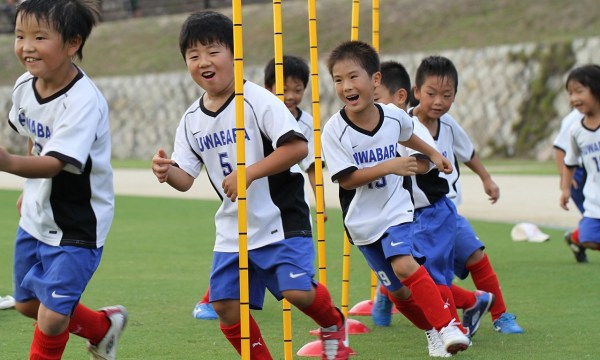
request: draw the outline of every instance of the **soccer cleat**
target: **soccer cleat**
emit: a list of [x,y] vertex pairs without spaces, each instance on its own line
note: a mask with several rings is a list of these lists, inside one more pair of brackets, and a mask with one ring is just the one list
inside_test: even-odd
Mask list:
[[98,309],[105,313],[111,324],[107,332],[102,340],[96,345],[92,345],[88,340],[87,345],[88,351],[91,353],[90,360],[115,360],[116,358],[117,346],[121,335],[126,325],[128,316],[126,308],[120,305],[117,305]]
[[438,332],[435,328],[424,332],[427,336],[429,356],[432,357],[450,357],[453,355],[446,351],[446,350]]
[[200,302],[196,304],[192,313],[192,316],[197,319],[204,320],[213,320],[218,319],[218,317],[211,304],[209,303],[202,303]]
[[454,318],[445,328],[444,326],[439,332],[439,335],[447,352],[453,355],[468,348],[470,344],[470,340],[460,329],[457,325]]
[[516,315],[509,313],[503,313],[500,317],[493,322],[494,329],[498,332],[502,333],[511,334],[519,334],[523,333],[523,329],[517,324],[516,319]]
[[566,242],[570,249],[573,253],[577,262],[580,263],[587,263],[588,261],[587,256],[585,251],[586,249],[582,246],[577,244],[572,241],[572,232],[570,231],[566,233],[564,238]]
[[319,333],[322,344],[322,349],[321,360],[345,360],[349,358],[351,351],[348,345],[348,341],[346,329],[346,322],[344,318],[344,324],[339,328],[335,325],[325,328],[321,328]]
[[375,300],[371,312],[373,322],[377,326],[390,326],[392,317],[392,308],[393,304],[388,297],[380,292],[380,285],[378,285],[375,294]]
[[8,295],[3,297],[1,295],[0,298],[0,310],[8,309],[14,307],[15,305],[15,300],[12,296]]
[[477,331],[479,327],[484,315],[488,312],[493,305],[495,298],[495,296],[491,293],[480,291],[475,291],[476,302],[471,308],[463,310],[462,326],[468,330],[468,336],[473,337]]

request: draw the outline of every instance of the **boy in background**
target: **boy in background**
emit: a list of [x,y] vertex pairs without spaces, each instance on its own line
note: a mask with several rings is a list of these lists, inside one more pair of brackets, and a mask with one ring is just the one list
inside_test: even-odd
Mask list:
[[[569,146],[570,128],[576,123],[582,121],[584,115],[580,113],[577,109],[573,109],[569,114],[562,119],[559,133],[555,139],[553,146],[555,150],[555,160],[559,175],[559,184],[562,183],[563,172],[565,164],[564,161],[566,150]],[[584,211],[583,204],[585,198],[583,192],[584,187],[587,174],[581,163],[574,168],[573,181],[571,188],[571,198],[579,211],[583,215]],[[588,263],[585,247],[579,245],[579,232],[577,228],[576,229],[565,233],[565,240],[570,249],[573,253],[578,263]]]
[[[455,98],[458,86],[458,75],[454,64],[447,58],[440,56],[430,56],[423,59],[416,72],[414,95],[420,104],[410,112],[429,130],[439,149],[455,167],[451,174],[440,173],[448,182],[450,186],[448,197],[458,205],[460,201],[460,196],[458,163],[463,162],[482,179],[484,189],[493,205],[499,198],[499,189],[475,153],[474,146],[467,134],[448,113]],[[454,256],[454,274],[462,280],[470,274],[477,289],[494,295],[494,303],[490,308],[494,329],[501,333],[518,334],[524,331],[517,323],[515,315],[507,312],[498,278],[490,263],[488,256],[482,251],[485,247],[476,235],[469,223],[464,217],[458,216]],[[474,309],[472,313],[466,310],[463,314],[463,326],[476,330],[478,326],[477,321],[481,314],[477,307],[473,308],[477,302],[477,296],[482,294],[467,291],[457,286],[451,288],[457,308]]]
[[[237,188],[237,172],[235,168],[237,152],[236,140],[246,141],[247,217],[250,309],[262,309],[266,288],[280,301],[283,297],[321,326],[322,359],[347,359],[349,355],[345,320],[341,312],[334,306],[328,289],[314,280],[314,246],[311,232],[310,211],[304,191],[304,178],[297,165],[308,153],[307,143],[292,115],[282,102],[266,89],[249,81],[244,82],[245,139],[236,139],[235,81],[233,51],[233,23],[229,18],[215,11],[202,11],[190,15],[182,26],[179,43],[181,52],[191,77],[205,92],[184,114],[177,129],[172,159],[160,148],[153,157],[152,169],[159,182],[168,184],[179,191],[188,191],[204,166],[222,202],[215,217],[216,237],[210,280],[210,300],[219,317],[221,331],[237,352],[241,354],[241,335],[239,290],[239,262]],[[250,315],[251,359],[272,359],[256,322]]]
[[[349,238],[363,254],[368,264],[396,301],[412,302],[416,307],[421,309],[428,323],[438,331],[446,351],[453,354],[466,349],[470,342],[445,305],[439,290],[422,264],[425,257],[414,249],[412,235],[414,210],[410,193],[410,177],[418,171],[417,159],[412,156],[397,157],[398,143],[420,152],[443,171],[451,172],[451,164],[437,151],[413,133],[413,121],[404,111],[394,106],[374,104],[374,90],[380,83],[380,66],[378,53],[369,45],[360,41],[349,41],[339,45],[330,53],[327,63],[338,97],[345,106],[327,122],[323,130],[323,148],[333,182],[339,183],[340,189],[339,193],[344,222]],[[403,285],[410,290],[410,299],[400,298]]]
[[61,359],[71,332],[85,339],[92,359],[115,359],[118,341],[127,321],[127,310],[122,306],[113,306],[94,311],[78,302],[100,262],[104,244],[114,216],[114,196],[111,165],[111,143],[107,103],[101,93],[83,71],[72,62],[73,57],[82,58],[83,46],[99,16],[99,3],[75,0],[26,0],[17,7],[14,52],[27,71],[17,81],[12,95],[13,104],[9,116],[9,126],[29,140],[29,156],[18,156],[10,154],[0,147],[0,170],[26,178],[20,202],[20,218],[15,247],[14,270],[14,295],[17,311],[36,320],[29,359]]
[[598,172],[598,145],[600,138],[597,129],[600,129],[600,66],[593,64],[576,67],[569,73],[566,83],[570,104],[583,115],[581,121],[575,123],[569,130],[569,143],[564,160],[565,166],[562,179],[560,205],[564,210],[568,210],[567,204],[571,195],[571,186],[573,181],[576,168],[580,163],[589,175],[583,187],[584,201],[583,206],[584,210],[583,217],[579,223],[579,245],[587,249],[600,251],[600,202],[597,195],[600,183],[597,176],[592,175]]

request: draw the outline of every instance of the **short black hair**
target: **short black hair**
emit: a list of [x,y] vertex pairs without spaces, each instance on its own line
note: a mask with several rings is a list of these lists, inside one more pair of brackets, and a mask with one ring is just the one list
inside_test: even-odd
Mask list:
[[32,16],[39,22],[45,22],[56,30],[61,36],[64,43],[77,38],[81,38],[81,45],[77,51],[76,56],[80,61],[83,57],[83,48],[93,28],[100,19],[99,1],[87,0],[27,0],[22,2],[17,6],[16,17],[21,16],[22,19],[27,16]]
[[594,97],[600,102],[600,66],[595,64],[589,64],[577,67],[571,70],[567,78],[565,87],[567,87],[570,81],[575,81],[580,83],[584,86],[589,88]]
[[209,10],[193,12],[184,22],[181,29],[179,39],[179,47],[184,60],[186,51],[197,43],[199,43],[205,46],[215,43],[221,44],[233,52],[234,51],[233,28],[233,22],[226,16],[218,12]]
[[[283,55],[283,66],[284,80],[290,78],[295,78],[303,82],[305,89],[308,83],[310,72],[308,65],[305,60],[297,56],[291,55]],[[275,83],[276,78],[275,65],[275,59],[273,58],[266,64],[264,71],[264,86],[271,89]]]
[[338,45],[329,55],[327,62],[328,69],[331,75],[334,65],[341,61],[346,60],[354,61],[365,70],[368,74],[370,76],[380,71],[380,60],[377,51],[370,45],[362,41],[347,41]]
[[399,89],[404,89],[409,95],[411,90],[411,83],[409,75],[407,71],[404,66],[400,63],[396,61],[390,60],[381,63],[381,69],[382,77],[381,81],[384,86],[392,93],[396,93]]
[[446,78],[454,82],[454,89],[456,94],[458,87],[458,74],[456,68],[450,59],[446,58],[446,57],[434,55],[435,56],[429,56],[423,59],[417,69],[415,79],[415,83],[418,88],[421,88],[427,77],[433,76],[441,78]]

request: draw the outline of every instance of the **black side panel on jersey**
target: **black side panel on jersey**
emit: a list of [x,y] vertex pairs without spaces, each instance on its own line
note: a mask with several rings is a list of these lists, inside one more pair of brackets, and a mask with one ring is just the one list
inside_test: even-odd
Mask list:
[[423,192],[426,196],[430,204],[433,204],[444,196],[448,194],[449,190],[449,186],[447,180],[439,176],[439,170],[433,168],[431,171],[425,174],[417,175],[416,178],[417,185]]
[[[340,185],[339,188],[339,197],[343,218],[345,220],[350,205],[356,194],[356,189],[349,190],[343,189]],[[349,233],[346,228],[346,232],[348,236],[350,243],[354,244]],[[344,228],[345,226],[345,221],[344,223]]]
[[52,179],[52,188],[50,196],[50,202],[56,224],[59,226],[63,233],[60,246],[75,246],[87,248],[96,248],[96,242],[97,220],[91,204],[91,186],[90,175],[92,167],[92,160],[88,157],[83,173],[78,175],[64,171],[62,171]]
[[[300,173],[291,172],[288,168],[288,170],[274,175],[268,176],[268,182],[271,199],[276,206],[280,209],[282,223],[285,238],[296,237],[311,237],[312,233],[310,219],[310,210],[308,205],[305,200],[304,191],[304,176]],[[270,155],[274,150],[269,139],[261,132],[261,137],[264,157]]]

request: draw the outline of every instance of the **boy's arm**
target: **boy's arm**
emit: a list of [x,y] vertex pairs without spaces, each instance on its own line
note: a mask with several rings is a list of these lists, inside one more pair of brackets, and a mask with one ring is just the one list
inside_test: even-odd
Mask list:
[[[276,148],[273,152],[263,159],[251,165],[246,168],[246,188],[248,188],[254,180],[286,171],[305,157],[307,156],[308,152],[307,142],[303,139],[294,137]],[[226,176],[222,184],[224,192],[231,201],[235,201],[238,193],[237,184],[237,171],[234,171]]]
[[180,168],[176,166],[173,160],[169,159],[164,149],[159,149],[152,159],[152,171],[160,183],[166,182],[178,191],[184,192],[190,189],[193,184],[194,178]]
[[447,174],[452,173],[452,166],[450,162],[434,148],[428,144],[419,137],[414,134],[406,141],[400,142],[402,145],[418,151],[425,155],[435,164],[439,171],[443,172]]
[[341,187],[347,190],[352,190],[370,183],[390,174],[401,176],[412,176],[416,174],[417,170],[417,161],[415,157],[410,156],[408,157],[396,157],[378,164],[374,166],[366,168],[358,169],[338,179],[338,182]]
[[10,154],[2,147],[0,147],[0,171],[2,171],[26,178],[51,178],[57,175],[64,168],[64,163],[60,160],[51,156],[22,156]]
[[563,175],[561,179],[561,187],[560,206],[565,210],[569,210],[567,204],[569,200],[570,196],[570,190],[571,184],[573,180],[575,169],[576,167],[564,166],[562,173]]
[[479,176],[483,184],[484,190],[492,204],[496,203],[499,198],[500,194],[500,190],[496,183],[492,180],[491,176],[477,155],[474,155],[471,160],[464,163],[468,167]]

